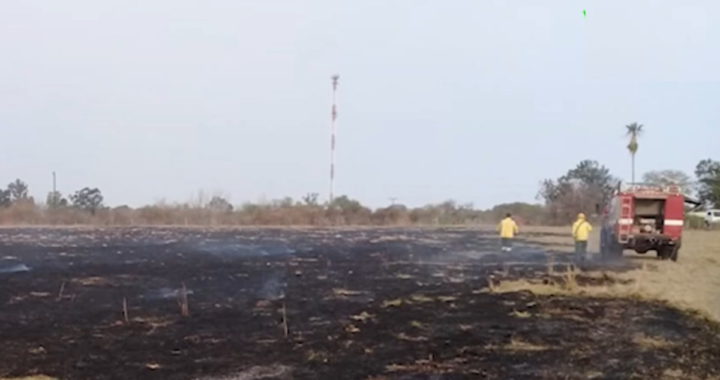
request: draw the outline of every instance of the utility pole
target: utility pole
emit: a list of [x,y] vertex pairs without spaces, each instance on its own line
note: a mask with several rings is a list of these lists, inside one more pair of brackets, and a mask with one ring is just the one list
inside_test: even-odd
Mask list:
[[59,198],[57,194],[56,181],[56,175],[55,171],[52,172],[53,180],[53,192],[52,199],[53,203],[52,206],[53,208],[57,206],[59,202]]
[[336,120],[337,116],[336,101],[336,95],[339,77],[339,75],[334,75],[331,77],[332,81],[332,88],[333,94],[331,116],[331,141],[330,176],[330,185],[329,200],[329,204],[332,204],[334,197],[334,181],[335,149],[335,140]]

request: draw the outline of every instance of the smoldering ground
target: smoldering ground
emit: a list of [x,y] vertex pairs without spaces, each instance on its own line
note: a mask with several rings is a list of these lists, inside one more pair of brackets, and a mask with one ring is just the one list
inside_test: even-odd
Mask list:
[[[715,326],[659,303],[630,299],[595,298],[566,295],[540,296],[525,291],[504,293],[488,291],[488,278],[498,282],[545,277],[548,257],[554,257],[560,270],[569,256],[519,241],[512,255],[498,255],[496,237],[468,230],[397,229],[327,230],[256,229],[228,230],[115,228],[99,230],[48,230],[48,235],[31,235],[24,230],[0,231],[0,257],[14,257],[5,268],[22,263],[31,270],[0,273],[0,378],[42,373],[62,379],[369,379],[494,379],[667,378],[703,378],[720,373],[720,342]],[[181,315],[183,299],[187,299],[187,315]]]

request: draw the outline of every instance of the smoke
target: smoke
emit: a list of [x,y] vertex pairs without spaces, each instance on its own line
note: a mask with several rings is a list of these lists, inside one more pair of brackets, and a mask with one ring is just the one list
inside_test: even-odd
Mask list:
[[30,268],[24,264],[20,263],[22,264],[18,264],[4,267],[0,267],[0,274],[10,274],[28,272],[32,269]]
[[[153,290],[145,294],[142,298],[153,299],[175,299],[179,297],[181,293],[182,289],[175,289],[164,287],[159,289]],[[189,295],[193,294],[193,291],[191,289],[187,289],[186,294]]]
[[275,364],[277,365],[265,366],[255,366],[241,372],[227,376],[213,377],[204,377],[194,380],[268,380],[291,379],[293,371],[292,367]]
[[295,254],[297,251],[284,244],[278,243],[261,244],[259,245],[234,243],[214,240],[207,240],[199,243],[195,246],[199,250],[211,254],[229,257],[247,258],[256,257],[267,257],[286,256]]
[[283,276],[279,274],[273,274],[268,276],[268,277],[261,281],[261,284],[256,294],[257,297],[265,300],[274,300],[283,299],[285,296],[285,289],[287,284],[284,280]]

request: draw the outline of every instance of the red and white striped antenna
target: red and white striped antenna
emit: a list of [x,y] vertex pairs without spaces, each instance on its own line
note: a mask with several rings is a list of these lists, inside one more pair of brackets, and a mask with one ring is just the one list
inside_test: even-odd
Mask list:
[[329,204],[333,203],[334,195],[334,183],[335,161],[335,135],[337,114],[336,103],[336,95],[339,77],[339,75],[334,75],[331,77],[332,83],[333,95],[331,117],[331,144],[330,151],[331,149],[330,172],[330,181]]

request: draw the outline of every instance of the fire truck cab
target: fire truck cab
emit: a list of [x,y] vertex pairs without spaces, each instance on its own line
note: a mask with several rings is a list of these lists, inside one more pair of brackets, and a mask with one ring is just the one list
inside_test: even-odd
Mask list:
[[686,200],[679,186],[666,186],[642,184],[629,184],[620,186],[603,212],[600,242],[601,255],[608,257],[620,257],[625,249],[633,250],[643,255],[649,251],[655,251],[659,259],[677,261],[682,242],[682,233],[684,221],[684,207]]

